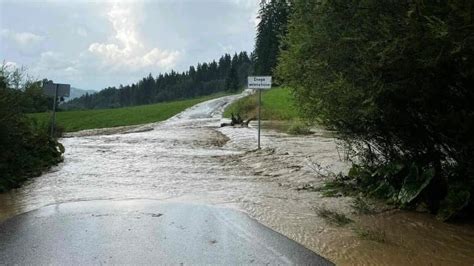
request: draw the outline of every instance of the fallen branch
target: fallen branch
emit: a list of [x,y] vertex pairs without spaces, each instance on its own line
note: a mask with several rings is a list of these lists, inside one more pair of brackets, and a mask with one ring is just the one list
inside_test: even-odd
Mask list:
[[238,113],[235,117],[233,113],[231,113],[231,122],[229,123],[221,123],[221,127],[230,126],[235,126],[239,125],[241,127],[248,127],[248,125],[250,122],[251,121],[257,119],[254,117],[247,119],[249,120],[244,121]]

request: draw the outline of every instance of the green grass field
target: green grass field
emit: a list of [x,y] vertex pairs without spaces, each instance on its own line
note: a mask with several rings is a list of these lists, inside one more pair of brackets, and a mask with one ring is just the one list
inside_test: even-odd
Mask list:
[[[262,120],[294,120],[299,118],[294,99],[289,88],[277,87],[279,88],[273,88],[269,90],[264,90],[262,93],[262,107],[261,114]],[[230,117],[231,113],[238,114],[245,119],[256,117],[257,112],[258,94],[254,94],[241,99],[238,101],[230,105],[224,112],[224,117]]]
[[[182,111],[198,103],[225,95],[222,93],[192,99],[138,106],[121,108],[75,111],[57,112],[56,120],[58,125],[63,128],[65,132],[73,132],[88,129],[103,128],[142,124],[161,121],[165,120]],[[27,115],[41,123],[48,123],[51,118],[51,113],[35,113]]]

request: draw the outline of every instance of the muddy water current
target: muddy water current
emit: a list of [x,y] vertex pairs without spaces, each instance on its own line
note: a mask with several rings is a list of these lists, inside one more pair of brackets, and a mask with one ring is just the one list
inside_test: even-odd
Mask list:
[[[252,125],[248,128],[219,127],[223,107],[242,95],[225,97],[199,104],[164,122],[133,127],[79,132],[61,140],[66,149],[64,162],[39,177],[32,179],[19,189],[0,195],[0,221],[21,213],[52,204],[76,201],[101,200],[150,199],[165,201],[181,201],[220,205],[241,210],[262,223],[340,265],[474,265],[474,227],[467,225],[455,225],[442,223],[427,214],[390,210],[379,211],[375,214],[365,215],[357,214],[352,206],[354,199],[347,197],[323,197],[319,192],[301,187],[320,187],[330,173],[346,172],[349,166],[330,133],[320,130],[309,136],[297,137],[269,129],[263,130],[262,150],[256,150],[256,130]],[[343,226],[334,225],[319,215],[321,209],[337,212],[350,218],[353,222]]]

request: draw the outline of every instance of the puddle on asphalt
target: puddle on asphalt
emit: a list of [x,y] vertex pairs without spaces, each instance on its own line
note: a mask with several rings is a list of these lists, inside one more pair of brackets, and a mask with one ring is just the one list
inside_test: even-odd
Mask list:
[[[334,140],[322,131],[310,136],[292,136],[270,129],[263,130],[262,150],[256,151],[256,128],[245,128],[219,127],[221,122],[220,115],[223,107],[238,96],[228,96],[196,106],[166,121],[133,128],[133,132],[108,130],[107,135],[77,134],[61,140],[66,149],[65,161],[40,177],[31,179],[22,188],[0,195],[0,220],[47,205],[66,202],[105,199],[146,199],[186,201],[223,205],[245,211],[253,218],[339,264],[347,265],[360,264],[395,264],[472,265],[474,261],[474,227],[453,225],[439,222],[429,215],[399,211],[391,211],[369,216],[356,215],[351,206],[353,199],[346,197],[331,198],[323,197],[320,193],[297,189],[305,185],[320,186],[326,179],[314,171],[315,167],[330,172],[346,172],[349,166]],[[317,210],[322,208],[342,213],[351,218],[354,222],[342,227],[330,224],[318,215]],[[379,238],[361,237],[360,231],[376,234]]]

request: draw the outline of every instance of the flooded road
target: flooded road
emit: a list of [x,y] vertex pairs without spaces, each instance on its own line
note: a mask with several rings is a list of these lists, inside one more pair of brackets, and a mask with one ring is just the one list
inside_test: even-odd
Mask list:
[[[197,105],[164,122],[136,127],[107,130],[106,135],[91,131],[79,133],[61,140],[66,149],[64,162],[37,178],[33,178],[21,188],[0,196],[0,219],[4,219],[51,204],[80,201],[141,199],[177,202],[202,203],[229,207],[244,211],[265,225],[300,243],[337,264],[348,265],[360,264],[467,265],[474,264],[474,228],[470,226],[451,225],[438,222],[429,215],[397,211],[388,211],[371,215],[357,215],[352,207],[353,199],[348,197],[323,197],[319,192],[298,189],[307,186],[318,187],[326,180],[326,173],[348,171],[349,164],[343,160],[344,155],[338,150],[335,140],[321,130],[310,136],[297,137],[271,130],[263,130],[262,150],[256,151],[256,128],[245,128],[219,127],[224,106],[243,95],[224,97]],[[345,215],[355,221],[345,226],[333,225],[317,214],[319,209],[328,209]]]
[[16,216],[0,224],[0,260],[3,265],[99,265],[105,264],[119,265],[245,265],[249,264],[268,265],[301,265],[332,266],[333,264],[294,241],[274,231],[251,218],[245,213],[231,209],[208,205],[187,203],[164,203],[158,200],[99,200],[67,203],[52,205]]

